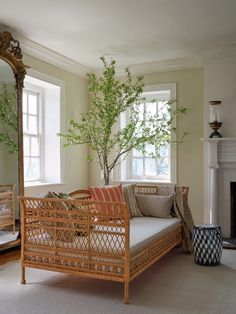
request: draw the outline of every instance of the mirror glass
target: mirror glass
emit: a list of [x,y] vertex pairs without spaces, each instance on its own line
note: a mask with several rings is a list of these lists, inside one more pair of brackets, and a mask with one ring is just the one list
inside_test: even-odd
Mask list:
[[12,68],[8,63],[1,59],[0,60],[0,250],[4,248],[14,246],[14,243],[18,241],[18,228],[15,224],[16,219],[19,219],[19,213],[17,197],[19,192],[18,179],[18,134],[17,111],[17,97],[16,82]]

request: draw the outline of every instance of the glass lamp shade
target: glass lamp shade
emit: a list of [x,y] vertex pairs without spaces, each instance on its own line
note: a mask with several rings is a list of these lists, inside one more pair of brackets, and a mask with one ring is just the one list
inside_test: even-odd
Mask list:
[[215,122],[221,122],[221,120],[219,119],[221,119],[220,115],[221,111],[221,101],[211,101],[209,102],[210,106],[210,121],[209,121],[210,123]]
[[218,132],[218,129],[220,129],[222,125],[220,114],[221,106],[221,101],[210,101],[210,120],[209,124],[210,128],[214,131],[210,134],[209,138],[221,138],[222,136],[222,134]]

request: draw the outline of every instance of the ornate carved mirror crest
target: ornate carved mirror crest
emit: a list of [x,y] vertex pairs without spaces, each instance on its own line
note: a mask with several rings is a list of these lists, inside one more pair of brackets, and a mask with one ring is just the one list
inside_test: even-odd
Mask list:
[[[22,60],[22,55],[19,42],[13,38],[11,32],[5,31],[0,34],[0,250],[19,244],[20,240],[17,232],[15,228],[16,219],[20,218],[18,204],[17,195],[24,195],[23,155],[23,135],[22,112],[22,100],[24,79],[26,73],[25,66]],[[3,238],[8,240],[2,240]]]
[[[0,33],[0,58],[10,65],[12,69],[15,78],[16,86],[16,96],[18,124],[18,172],[19,192],[20,196],[24,194],[23,165],[23,138],[22,115],[22,93],[24,80],[26,72],[22,59],[23,58],[19,42],[13,38],[11,33],[7,31],[3,31],[5,32]],[[1,71],[0,73],[0,80],[1,78]]]

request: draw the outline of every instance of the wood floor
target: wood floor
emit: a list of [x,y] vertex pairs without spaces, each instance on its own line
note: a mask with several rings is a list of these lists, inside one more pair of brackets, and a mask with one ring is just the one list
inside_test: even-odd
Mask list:
[[18,247],[19,248],[14,248],[4,251],[0,252],[0,265],[3,265],[7,263],[12,261],[19,260],[20,258],[20,248]]

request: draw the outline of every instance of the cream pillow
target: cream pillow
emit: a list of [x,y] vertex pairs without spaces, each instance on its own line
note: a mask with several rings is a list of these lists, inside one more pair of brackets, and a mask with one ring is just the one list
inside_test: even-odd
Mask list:
[[172,194],[168,196],[156,195],[152,195],[136,194],[137,203],[139,208],[144,216],[149,216],[161,218],[171,218],[171,209],[173,204],[174,196],[173,194]]

